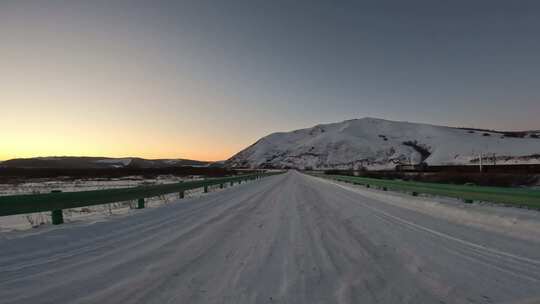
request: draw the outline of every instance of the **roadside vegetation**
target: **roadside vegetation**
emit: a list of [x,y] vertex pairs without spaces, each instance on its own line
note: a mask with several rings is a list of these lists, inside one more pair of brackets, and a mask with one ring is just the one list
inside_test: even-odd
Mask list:
[[495,166],[489,167],[483,172],[471,171],[473,166],[438,166],[443,168],[438,171],[431,166],[414,171],[400,171],[396,170],[376,171],[362,170],[358,171],[346,170],[328,170],[324,171],[325,174],[334,175],[342,175],[381,179],[397,179],[411,181],[430,183],[457,184],[456,185],[472,184],[480,186],[509,187],[533,187],[540,184],[540,166],[533,166],[531,170],[525,166],[508,169],[509,166],[501,166],[502,170]]
[[14,183],[27,182],[32,179],[50,179],[57,180],[61,179],[65,180],[76,179],[91,179],[100,178],[104,179],[119,178],[129,176],[140,176],[149,179],[165,175],[181,177],[190,176],[219,177],[232,176],[237,174],[237,172],[223,168],[211,167],[169,167],[167,168],[107,168],[103,169],[89,168],[4,168],[0,168],[0,183]]
[[389,180],[361,177],[337,175],[328,175],[318,174],[316,176],[357,184],[389,190],[410,192],[411,194],[416,195],[420,193],[434,195],[450,197],[462,199],[466,202],[479,201],[484,201],[526,207],[540,210],[540,190],[528,188],[484,187],[486,186],[444,184],[438,183],[429,183],[412,181],[396,180]]

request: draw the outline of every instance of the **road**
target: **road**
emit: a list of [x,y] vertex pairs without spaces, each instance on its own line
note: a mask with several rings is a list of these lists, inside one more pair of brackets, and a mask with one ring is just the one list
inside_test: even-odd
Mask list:
[[487,227],[469,225],[389,203],[373,197],[371,190],[338,184],[295,172],[288,172],[199,197],[187,199],[158,208],[138,211],[134,214],[99,223],[83,225],[69,225],[39,233],[0,237],[0,303],[332,303],[540,303],[540,242],[497,232]]

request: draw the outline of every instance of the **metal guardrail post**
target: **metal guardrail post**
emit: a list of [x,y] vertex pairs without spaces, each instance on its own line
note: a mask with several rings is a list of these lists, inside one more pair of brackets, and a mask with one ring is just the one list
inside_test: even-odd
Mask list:
[[[63,217],[63,213],[62,209],[58,209],[56,210],[52,210],[51,213],[51,221],[53,225],[57,225],[65,223],[64,222]],[[52,190],[51,193],[58,193],[63,192],[60,190]]]
[[145,202],[144,198],[139,198],[141,199],[138,199],[137,205],[137,209],[144,209],[145,207]]
[[63,213],[62,209],[58,209],[60,210],[54,210],[51,212],[52,224],[55,225],[63,224],[64,222],[63,217]]
[[[40,212],[51,212],[52,222],[56,224],[63,224],[63,209],[77,208],[81,207],[108,204],[121,201],[127,201],[136,202],[135,208],[145,208],[145,199],[151,197],[172,193],[177,193],[179,198],[183,198],[186,190],[195,189],[204,187],[208,192],[208,187],[223,184],[224,189],[228,182],[233,186],[237,181],[240,185],[244,181],[256,179],[255,175],[251,176],[242,175],[244,176],[238,176],[169,184],[146,186],[131,187],[118,189],[111,189],[58,193],[31,194],[19,195],[0,196],[0,216],[4,216]],[[274,175],[274,174],[258,175],[258,178]]]

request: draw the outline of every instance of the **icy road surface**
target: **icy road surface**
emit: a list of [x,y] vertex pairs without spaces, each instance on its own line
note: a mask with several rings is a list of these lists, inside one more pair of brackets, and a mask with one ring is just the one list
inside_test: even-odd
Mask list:
[[439,206],[403,200],[403,208],[395,195],[342,185],[294,172],[289,172],[200,197],[186,200],[160,208],[143,210],[136,214],[105,222],[85,225],[68,225],[41,232],[0,235],[0,303],[326,303],[538,303],[540,299],[540,243],[534,215],[525,226],[518,217],[506,233],[499,222],[488,223],[495,217],[505,221],[505,215],[487,214],[459,221],[455,213]]

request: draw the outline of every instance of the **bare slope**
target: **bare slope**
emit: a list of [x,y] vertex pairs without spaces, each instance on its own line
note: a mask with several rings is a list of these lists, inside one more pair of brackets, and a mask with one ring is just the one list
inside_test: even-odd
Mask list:
[[234,167],[247,167],[340,168],[347,169],[364,167],[374,169],[391,168],[398,164],[404,164],[425,162],[432,165],[447,164],[473,164],[478,162],[479,153],[483,153],[484,157],[493,158],[494,152],[497,164],[540,163],[540,141],[536,132],[508,132],[462,129],[424,124],[391,121],[372,118],[364,118],[336,123],[320,125],[310,128],[281,133],[274,133],[261,139],[251,146],[240,152],[227,161],[227,165]]

